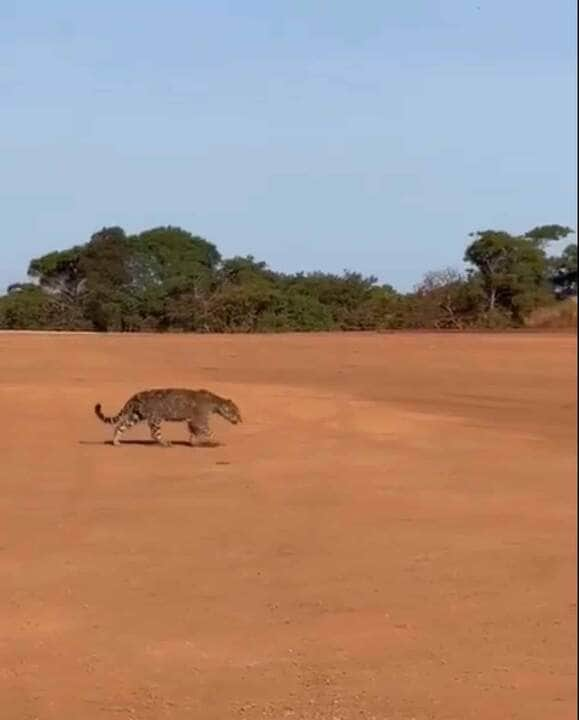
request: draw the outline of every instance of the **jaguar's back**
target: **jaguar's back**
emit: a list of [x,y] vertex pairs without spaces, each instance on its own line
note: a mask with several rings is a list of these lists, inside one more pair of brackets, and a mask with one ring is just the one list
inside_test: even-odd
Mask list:
[[199,391],[181,388],[167,388],[165,389],[152,389],[139,392],[129,400],[133,410],[144,420],[152,419],[170,421],[185,421],[198,414],[210,411],[209,403],[203,391]]

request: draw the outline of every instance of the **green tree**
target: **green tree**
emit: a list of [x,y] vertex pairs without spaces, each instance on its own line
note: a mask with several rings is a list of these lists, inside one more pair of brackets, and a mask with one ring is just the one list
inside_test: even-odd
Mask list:
[[151,229],[129,238],[130,252],[130,265],[131,285],[138,290],[162,285],[169,291],[181,289],[189,289],[195,285],[207,286],[221,260],[220,254],[213,244],[178,227],[167,226]]
[[59,296],[72,302],[76,301],[82,292],[85,279],[79,266],[82,250],[82,246],[76,246],[67,250],[61,251],[55,251],[34,259],[29,264],[28,273],[29,277],[37,281],[40,288],[50,294]]
[[112,330],[120,331],[125,329],[124,319],[127,314],[127,306],[131,300],[128,288],[130,279],[128,262],[129,256],[129,246],[127,238],[123,230],[117,227],[110,227],[93,234],[89,242],[83,247],[79,257],[78,266],[84,280],[82,301],[85,316],[95,330],[104,332]]
[[565,248],[560,256],[552,259],[551,266],[551,277],[557,297],[562,298],[572,297],[577,295],[577,244],[569,244]]
[[215,245],[178,227],[167,226],[154,228],[129,237],[129,290],[137,300],[144,327],[151,329],[172,329],[179,328],[191,331],[207,331],[208,327],[204,317],[207,311],[207,304],[217,282],[217,272],[222,258]]
[[537,226],[525,234],[525,237],[532,240],[539,246],[544,247],[549,243],[563,239],[575,232],[570,227],[554,224],[550,225]]
[[513,236],[503,231],[486,230],[470,234],[474,239],[466,249],[465,260],[473,266],[475,270],[471,275],[473,281],[479,281],[486,297],[486,309],[489,314],[505,312],[517,322],[522,322],[524,315],[539,305],[548,302],[550,297],[549,280],[549,262],[546,252],[547,243],[570,234],[571,229],[556,225],[538,227],[521,236]]

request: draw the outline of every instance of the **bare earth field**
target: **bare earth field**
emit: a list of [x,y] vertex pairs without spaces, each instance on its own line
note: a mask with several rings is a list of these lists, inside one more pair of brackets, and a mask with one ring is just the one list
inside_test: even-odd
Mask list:
[[[280,720],[566,720],[575,716],[576,338],[571,335],[520,335],[130,336],[0,334],[0,716],[2,720],[236,720],[240,718]],[[111,428],[98,422],[91,409],[97,400],[112,415],[135,390],[158,386],[206,387],[237,400],[246,421],[236,428],[215,417],[213,428],[222,444],[214,448],[191,448],[179,442],[169,450],[148,444],[147,428],[133,429],[120,449],[110,446]],[[166,437],[186,441],[185,427],[165,426]]]

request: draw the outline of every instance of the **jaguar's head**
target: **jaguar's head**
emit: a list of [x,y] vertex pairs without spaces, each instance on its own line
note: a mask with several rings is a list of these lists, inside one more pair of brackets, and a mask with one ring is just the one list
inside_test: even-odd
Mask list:
[[234,425],[242,422],[242,419],[240,411],[236,404],[231,399],[223,399],[215,406],[215,411],[225,419]]

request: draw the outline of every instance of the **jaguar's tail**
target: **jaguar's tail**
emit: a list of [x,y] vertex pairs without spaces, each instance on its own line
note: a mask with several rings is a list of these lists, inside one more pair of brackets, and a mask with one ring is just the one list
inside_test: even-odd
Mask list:
[[99,403],[94,406],[94,411],[97,417],[103,422],[107,424],[117,424],[121,418],[122,412],[115,416],[109,417],[105,416],[102,411],[102,407],[100,403]]

